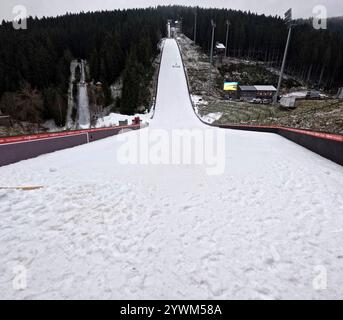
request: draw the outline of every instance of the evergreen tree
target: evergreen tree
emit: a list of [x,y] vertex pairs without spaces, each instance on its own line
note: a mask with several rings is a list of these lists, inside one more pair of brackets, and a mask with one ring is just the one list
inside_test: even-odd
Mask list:
[[138,72],[138,65],[134,56],[130,55],[127,60],[126,65],[123,76],[123,88],[120,109],[121,114],[133,115],[135,112],[139,102],[140,80],[140,75]]
[[32,89],[30,85],[26,82],[22,84],[22,87],[19,92],[15,95],[14,104],[16,112],[16,116],[19,120],[32,122],[38,124],[42,121],[42,116],[44,109],[44,105],[42,96],[40,92],[36,89]]

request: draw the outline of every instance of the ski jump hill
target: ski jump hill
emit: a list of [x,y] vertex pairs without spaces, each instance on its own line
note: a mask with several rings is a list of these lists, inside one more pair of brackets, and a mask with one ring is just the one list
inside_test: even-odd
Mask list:
[[[180,53],[176,41],[169,39],[164,43],[155,113],[149,127],[27,160],[0,168],[0,187],[31,186],[43,186],[35,190],[0,189],[0,269],[0,299],[255,299],[341,299],[343,295],[342,261],[343,257],[343,168],[338,165],[276,134],[217,128],[208,126],[199,121],[192,108]],[[121,163],[116,154],[123,144],[123,140],[138,141],[140,136],[158,130],[170,132],[179,129],[203,130],[224,136],[226,145],[225,168],[220,175],[208,175],[206,164],[181,164]],[[14,270],[26,270],[26,287],[18,291],[13,284]]]

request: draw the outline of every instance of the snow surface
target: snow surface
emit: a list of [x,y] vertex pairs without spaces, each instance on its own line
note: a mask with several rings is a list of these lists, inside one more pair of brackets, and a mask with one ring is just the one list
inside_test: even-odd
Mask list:
[[80,83],[76,86],[78,86],[78,99],[77,103],[78,107],[78,127],[82,129],[85,129],[90,128],[90,117],[89,102],[88,93],[85,74],[85,63],[82,59],[81,62],[81,78]]
[[204,100],[203,101],[203,97],[198,95],[191,95],[191,102],[192,100],[194,106],[195,112],[200,119],[201,117],[201,120],[209,124],[211,124],[218,120],[222,117],[223,113],[219,112],[212,113],[206,114],[205,115],[200,113],[198,109],[202,106],[208,105],[208,102]]
[[54,120],[52,119],[50,120],[46,120],[42,125],[44,128],[48,130],[48,132],[61,132],[59,131],[64,130],[66,129],[65,127],[61,127],[57,126]]
[[[298,91],[289,93],[282,96],[282,97],[286,97],[286,98],[290,97],[301,98],[306,98],[309,91],[307,90],[303,91]],[[324,98],[328,98],[328,96],[319,92],[318,93],[319,97]]]
[[110,127],[113,126],[119,125],[119,121],[123,121],[128,120],[128,124],[131,124],[133,119],[137,117],[141,119],[143,123],[149,123],[152,114],[149,112],[150,113],[142,114],[137,114],[133,116],[123,115],[124,114],[111,113],[107,116],[98,119],[96,124],[96,128]]
[[82,129],[85,129],[90,128],[90,119],[89,106],[89,102],[87,90],[87,85],[85,84],[78,84],[78,127]]
[[219,112],[215,112],[217,113],[211,113],[204,115],[201,116],[202,120],[206,122],[207,123],[211,124],[216,121],[220,119],[222,117],[223,113]]
[[203,97],[198,95],[191,95],[191,100],[192,100],[194,105],[197,106],[202,105],[206,105],[209,103],[207,102],[204,100],[203,101]]
[[283,97],[289,97],[304,98],[307,96],[308,91],[295,91],[297,92],[293,92],[283,95]]
[[[117,150],[121,145],[123,136],[132,137],[155,128],[196,127],[211,130],[222,130],[204,126],[195,116],[188,95],[183,69],[171,68],[175,61],[181,63],[178,48],[174,40],[167,40],[164,47],[155,117],[149,129],[129,133],[0,168],[0,186],[43,185],[43,189],[26,192],[14,190],[0,190],[0,298],[31,299],[83,298],[88,299],[268,299],[304,298],[309,299],[343,299],[343,168],[277,135],[225,130],[228,147],[225,173],[217,176],[208,176],[203,165],[123,165],[118,163]],[[27,269],[27,288],[16,292],[16,272],[21,266]],[[315,290],[318,271],[327,270],[327,290]]]
[[75,81],[76,77],[75,75],[77,66],[80,66],[81,69],[81,64],[76,60],[72,60],[70,66],[70,74],[71,74],[69,82],[68,97],[68,107],[66,121],[66,128],[70,129],[73,127],[73,123],[72,114],[74,105],[73,92],[73,82]]
[[[187,82],[184,71],[181,57],[175,40],[167,39],[164,44],[163,55],[161,61],[161,65],[156,103],[156,111],[154,116],[154,120],[151,124],[151,128],[162,128],[166,129],[183,128],[196,128],[202,125],[201,123],[197,118],[192,107],[190,96],[188,91]],[[179,68],[174,68],[175,64],[181,67]]]

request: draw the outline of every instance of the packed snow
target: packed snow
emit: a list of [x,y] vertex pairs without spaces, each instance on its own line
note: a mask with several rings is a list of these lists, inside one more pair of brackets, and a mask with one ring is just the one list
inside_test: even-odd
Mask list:
[[202,96],[196,95],[191,95],[191,99],[194,105],[197,106],[206,105],[209,103],[205,101],[204,101]]
[[137,116],[138,117],[142,120],[142,123],[149,123],[150,119],[152,115],[151,112],[143,114],[138,114],[131,116],[120,114],[115,113],[111,113],[107,116],[98,119],[96,125],[97,128],[108,127],[120,125],[119,124],[120,121],[127,121],[129,125],[130,124],[131,124],[133,119],[134,120]]
[[89,102],[87,90],[87,85],[85,84],[79,84],[78,87],[78,127],[82,129],[85,129],[90,128],[90,119],[89,106]]
[[76,78],[76,69],[78,66],[81,67],[81,64],[77,61],[79,60],[72,60],[70,66],[70,76],[68,94],[68,106],[66,120],[66,128],[70,129],[74,126],[74,122],[72,118],[72,114],[75,102],[74,101],[73,94],[73,90],[74,82]]
[[201,114],[199,109],[203,106],[208,105],[208,102],[203,99],[204,98],[198,95],[191,95],[191,100],[193,104],[193,109],[194,107],[195,112],[199,118],[206,123],[211,124],[218,120],[222,117],[223,113],[219,112],[217,112],[206,114]]
[[192,100],[194,110],[197,115],[200,119],[206,123],[211,124],[218,120],[222,117],[223,113],[219,112],[217,112],[206,114],[205,115],[200,112],[201,107],[208,105],[208,102],[204,100],[202,96],[196,95],[191,95],[191,102]]
[[219,112],[214,112],[216,113],[211,113],[204,115],[201,116],[202,120],[206,122],[207,123],[211,124],[218,120],[222,117],[223,113]]
[[50,120],[46,120],[43,124],[42,122],[42,127],[43,127],[49,132],[60,132],[61,130],[65,130],[65,127],[61,127],[57,126],[54,120],[52,119]]
[[[193,299],[343,299],[343,168],[277,135],[210,128],[197,119],[190,101],[183,69],[171,67],[176,62],[183,66],[175,40],[166,40],[162,60],[155,116],[149,128],[129,133],[0,168],[0,187],[42,185],[42,189],[32,191],[0,190],[0,299]],[[219,175],[207,175],[205,165],[130,164],[124,165],[118,161],[117,153],[126,138],[134,138],[157,129],[187,128],[224,133],[227,147],[225,171]]]
[[317,96],[321,98],[328,98],[328,96],[319,92],[320,91],[314,91],[316,90],[310,91],[307,90],[303,91],[297,91],[288,93],[282,96],[283,97],[289,98],[290,97],[301,98],[305,98],[310,94],[314,95],[314,97],[318,97]]
[[77,103],[78,109],[78,128],[83,129],[91,128],[90,127],[90,117],[89,102],[88,93],[85,74],[85,67],[86,69],[85,63],[82,59],[81,61],[81,78],[80,83],[76,86],[78,86],[78,99]]

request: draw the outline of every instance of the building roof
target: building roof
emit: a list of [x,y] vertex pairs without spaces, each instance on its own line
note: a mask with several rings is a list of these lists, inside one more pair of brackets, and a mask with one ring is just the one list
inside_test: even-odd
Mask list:
[[225,48],[224,44],[220,43],[217,43],[216,46],[217,49],[225,49]]
[[241,85],[239,87],[241,91],[274,91],[272,92],[276,91],[276,88],[274,86],[270,85],[257,85],[253,86]]
[[257,91],[277,91],[277,90],[274,86],[270,85],[255,85],[257,86],[253,86],[255,87]]
[[239,87],[241,91],[257,91],[257,89],[253,86],[240,85]]

